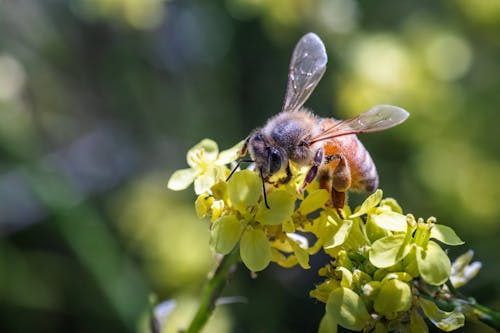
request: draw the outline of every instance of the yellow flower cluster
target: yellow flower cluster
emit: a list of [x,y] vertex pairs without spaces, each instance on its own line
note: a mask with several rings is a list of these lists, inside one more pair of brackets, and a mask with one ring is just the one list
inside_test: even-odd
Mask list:
[[[344,207],[342,217],[328,205],[330,197],[328,191],[318,188],[317,182],[310,183],[304,192],[299,191],[306,172],[292,167],[294,176],[288,184],[264,184],[258,174],[250,169],[238,170],[226,181],[230,173],[229,165],[238,158],[242,143],[220,153],[215,142],[205,139],[188,152],[189,169],[180,170],[173,174],[168,184],[169,188],[176,190],[184,189],[194,182],[198,196],[195,206],[199,218],[208,217],[211,222],[211,244],[215,252],[226,255],[237,249],[244,264],[253,272],[263,270],[272,262],[284,267],[299,265],[305,269],[310,268],[309,257],[322,250],[332,258],[318,273],[326,280],[311,291],[311,295],[326,304],[326,311],[318,332],[336,332],[338,325],[351,330],[426,332],[427,328],[422,313],[442,330],[451,331],[463,325],[464,317],[460,311],[444,312],[432,300],[432,295],[423,295],[420,289],[446,292],[445,283],[450,280],[460,286],[477,273],[480,265],[470,265],[471,255],[464,256],[454,265],[453,276],[451,263],[446,253],[436,241],[448,245],[459,245],[463,243],[451,228],[436,223],[436,219],[416,219],[410,214],[404,215],[402,209],[394,199],[382,197],[382,191],[378,190],[352,212],[348,206]],[[268,209],[264,201],[263,190],[267,193]],[[308,239],[313,239],[314,243],[310,245]]]

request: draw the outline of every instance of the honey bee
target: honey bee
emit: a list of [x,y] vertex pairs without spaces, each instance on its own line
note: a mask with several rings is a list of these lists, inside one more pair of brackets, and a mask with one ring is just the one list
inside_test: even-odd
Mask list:
[[319,179],[320,187],[331,192],[331,204],[339,211],[344,206],[348,189],[354,191],[371,192],[377,189],[379,180],[375,165],[369,153],[355,134],[381,131],[391,128],[405,121],[410,114],[401,108],[390,105],[378,105],[350,119],[340,120],[319,117],[302,107],[322,77],[326,68],[327,56],[324,44],[316,34],[308,33],[300,39],[294,49],[289,67],[288,79],[285,98],[281,112],[269,119],[263,127],[255,129],[247,138],[240,153],[243,158],[248,152],[263,181],[265,205],[269,208],[265,193],[265,182],[269,183],[272,176],[276,174],[284,174],[277,183],[288,183],[292,177],[290,161],[300,167],[309,165],[301,190],[314,180]]

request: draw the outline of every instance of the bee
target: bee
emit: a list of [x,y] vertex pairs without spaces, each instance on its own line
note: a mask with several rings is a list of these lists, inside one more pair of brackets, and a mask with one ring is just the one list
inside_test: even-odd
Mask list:
[[331,118],[322,118],[307,110],[303,106],[324,74],[327,62],[327,56],[324,44],[316,34],[308,33],[301,38],[295,47],[290,61],[286,93],[281,112],[269,119],[263,127],[255,129],[247,138],[240,153],[242,157],[249,154],[262,178],[265,204],[269,208],[266,197],[265,183],[271,183],[271,177],[277,174],[283,176],[273,183],[288,183],[292,178],[290,161],[300,167],[309,166],[300,190],[303,191],[312,180],[319,179],[320,188],[328,190],[331,194],[331,204],[339,211],[345,205],[347,191],[372,192],[377,189],[379,181],[377,170],[369,153],[355,134],[381,131],[394,127],[407,119],[409,113],[401,108],[390,105],[377,105],[353,118],[342,120]]

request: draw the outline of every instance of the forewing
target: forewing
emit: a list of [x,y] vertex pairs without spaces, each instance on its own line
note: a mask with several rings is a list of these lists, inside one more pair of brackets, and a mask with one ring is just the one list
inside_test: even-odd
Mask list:
[[320,135],[311,139],[311,143],[330,139],[336,137],[352,134],[368,133],[380,131],[388,129],[398,125],[405,121],[410,114],[402,108],[390,105],[377,105],[355,117],[346,120],[342,120],[337,122],[329,128],[324,130]]
[[301,38],[295,47],[290,64],[288,78],[286,93],[283,106],[282,111],[294,111],[300,109],[308,98],[318,83],[325,72],[327,60],[327,56],[324,44],[316,34],[312,33],[308,33]]

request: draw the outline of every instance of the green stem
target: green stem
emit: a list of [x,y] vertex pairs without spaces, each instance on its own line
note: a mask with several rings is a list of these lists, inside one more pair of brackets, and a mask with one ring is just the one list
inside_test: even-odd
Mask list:
[[240,260],[239,249],[235,248],[232,252],[222,258],[214,274],[207,282],[202,292],[200,304],[196,313],[188,328],[184,333],[196,333],[200,332],[214,311],[217,299],[219,298],[225,286],[233,271],[232,266]]
[[500,313],[484,306],[478,304],[474,301],[466,301],[467,305],[471,307],[473,313],[473,317],[477,318],[478,320],[500,332]]
[[477,319],[490,327],[494,328],[495,330],[500,331],[500,313],[489,308],[481,305],[476,302],[474,298],[467,298],[462,294],[457,291],[453,286],[448,280],[447,285],[452,294],[456,298],[451,302],[455,303],[456,302],[470,309],[470,311],[464,311],[464,315],[467,317],[473,317],[470,319]]
[[500,313],[482,305],[478,304],[474,298],[469,298],[462,294],[452,285],[450,281],[447,281],[446,284],[449,290],[448,297],[438,297],[432,296],[433,292],[429,293],[422,284],[419,288],[421,293],[420,295],[426,299],[435,302],[439,308],[445,311],[459,311],[463,313],[467,321],[478,320],[484,324],[500,332]]

